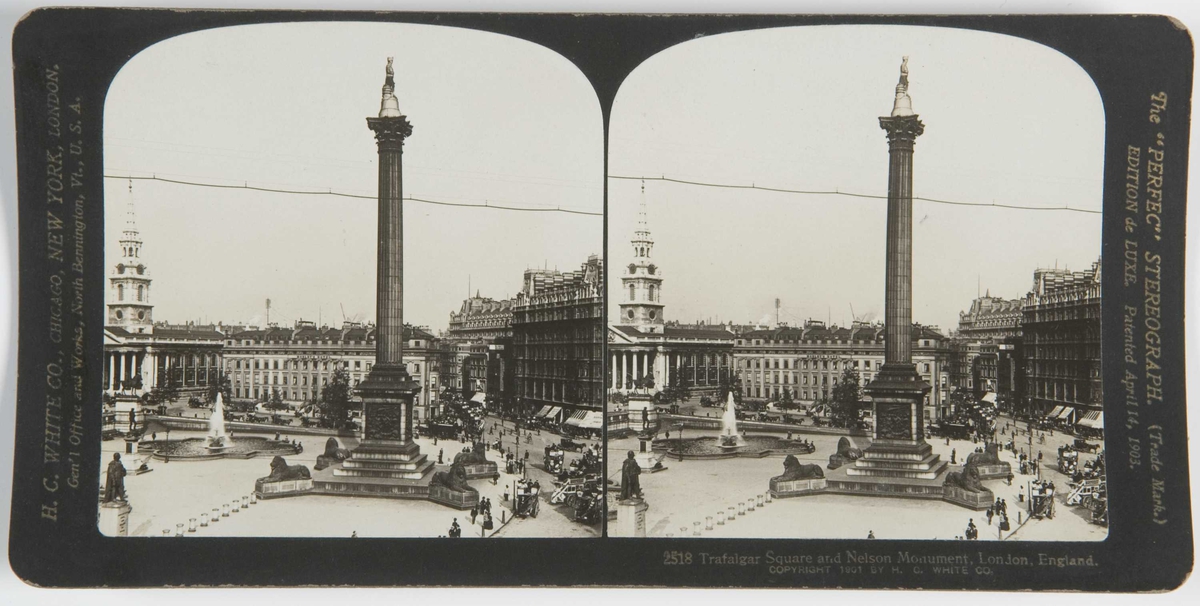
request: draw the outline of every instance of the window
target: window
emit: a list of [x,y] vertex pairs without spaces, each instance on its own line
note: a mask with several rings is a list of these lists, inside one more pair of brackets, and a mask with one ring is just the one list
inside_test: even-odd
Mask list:
[[633,302],[636,298],[636,289],[634,284],[629,284],[629,290],[628,299]]
[[137,301],[143,301],[144,286],[142,285],[138,285],[137,290]]
[[123,301],[124,297],[124,286],[118,283],[117,288],[117,295],[118,301]]

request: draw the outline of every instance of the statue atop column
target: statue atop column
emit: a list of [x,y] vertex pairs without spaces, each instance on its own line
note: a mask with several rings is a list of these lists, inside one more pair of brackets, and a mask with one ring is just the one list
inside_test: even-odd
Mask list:
[[382,95],[381,108],[378,116],[382,118],[389,117],[400,117],[401,115],[398,105],[398,100],[394,94],[395,88],[393,65],[393,57],[388,57],[385,72],[385,82],[382,88]]

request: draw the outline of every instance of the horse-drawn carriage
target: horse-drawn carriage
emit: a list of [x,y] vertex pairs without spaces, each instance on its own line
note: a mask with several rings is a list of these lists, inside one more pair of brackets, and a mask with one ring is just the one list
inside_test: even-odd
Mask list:
[[1068,445],[1059,448],[1057,462],[1059,471],[1064,474],[1069,476],[1075,471],[1078,466],[1078,452]]
[[552,444],[545,447],[544,454],[544,467],[548,473],[555,475],[559,474],[563,471],[564,453],[563,449],[556,445]]
[[584,450],[586,447],[585,443],[576,442],[568,438],[562,438],[559,445],[562,450],[567,450],[577,452]]
[[514,515],[524,518],[527,517],[532,517],[536,518],[539,511],[540,501],[540,484],[534,480],[522,479],[517,482]]
[[604,514],[604,492],[600,484],[600,475],[591,474],[581,477],[568,478],[556,483],[556,489],[550,499],[550,504],[567,504],[574,512],[573,519],[578,522],[591,524],[599,522]]
[[1030,517],[1039,519],[1046,518],[1054,518],[1054,494],[1055,490],[1053,484],[1050,482],[1034,480],[1031,486],[1030,496],[1031,502]]
[[1099,451],[1101,447],[1101,443],[1093,443],[1084,438],[1076,437],[1074,440],[1072,447],[1077,451],[1093,453]]

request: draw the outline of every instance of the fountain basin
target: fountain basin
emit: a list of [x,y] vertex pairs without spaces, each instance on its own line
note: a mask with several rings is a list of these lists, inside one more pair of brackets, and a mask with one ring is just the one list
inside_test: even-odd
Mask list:
[[302,447],[294,446],[291,442],[263,437],[250,436],[236,438],[230,443],[226,443],[220,446],[209,446],[207,438],[192,438],[180,440],[144,442],[141,447],[152,451],[154,458],[162,460],[169,456],[171,461],[202,460],[214,460],[224,458],[243,458],[266,457],[294,455],[303,451]]
[[815,449],[812,445],[798,440],[788,440],[780,437],[751,435],[741,436],[737,443],[731,445],[722,440],[723,436],[710,436],[691,438],[657,440],[652,447],[656,451],[666,451],[667,455],[679,459],[717,459],[739,457],[748,457],[759,458],[769,456],[778,456],[811,454]]

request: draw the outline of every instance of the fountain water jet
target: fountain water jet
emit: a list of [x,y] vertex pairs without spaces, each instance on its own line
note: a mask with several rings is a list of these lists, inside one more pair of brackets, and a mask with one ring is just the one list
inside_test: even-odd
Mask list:
[[736,407],[732,391],[728,394],[727,401],[724,413],[722,417],[722,430],[718,440],[719,446],[724,449],[730,449],[739,448],[745,445],[744,441],[739,434],[737,428]]
[[207,442],[206,449],[213,451],[217,451],[232,448],[232,439],[227,435],[223,410],[223,406],[222,395],[218,392],[215,400],[213,412],[209,420],[209,430],[206,438]]

